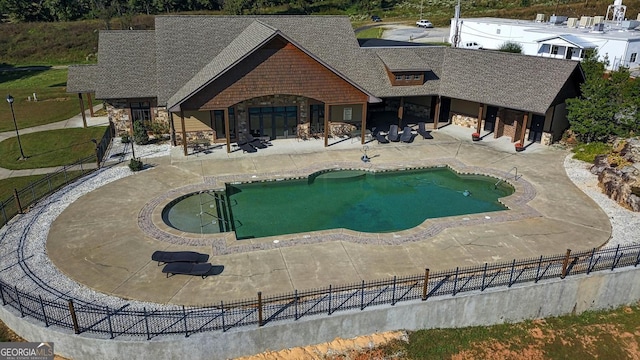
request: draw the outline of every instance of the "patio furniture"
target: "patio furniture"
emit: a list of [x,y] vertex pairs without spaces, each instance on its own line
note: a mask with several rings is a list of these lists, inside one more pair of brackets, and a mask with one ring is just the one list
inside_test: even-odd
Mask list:
[[419,122],[418,124],[418,128],[417,133],[423,137],[423,139],[433,139],[433,137],[430,133],[430,131],[427,131],[425,126],[425,122]]
[[382,134],[378,132],[376,132],[375,135],[376,140],[381,144],[388,144],[389,142],[389,140]]
[[200,276],[204,279],[208,276],[213,267],[211,263],[202,263],[180,262],[168,263],[163,269],[162,272],[165,273],[167,278],[174,275],[178,274],[187,275]]
[[400,140],[405,143],[409,143],[413,141],[414,135],[413,136],[411,127],[407,126],[405,126],[401,135],[400,136]]
[[176,262],[181,262],[202,263],[207,261],[210,255],[191,251],[176,251],[172,252],[166,251],[156,251],[152,254],[151,259],[158,262],[158,267],[162,264]]
[[390,141],[394,142],[398,142],[400,141],[400,137],[398,133],[398,125],[393,124],[391,125],[390,126],[389,132],[387,135],[387,139]]
[[269,144],[260,139],[255,137],[249,133],[245,134],[246,139],[247,143],[248,143],[258,149],[262,149],[267,148]]
[[245,142],[238,142],[237,144],[240,149],[247,153],[253,153],[257,152],[257,149],[252,144]]

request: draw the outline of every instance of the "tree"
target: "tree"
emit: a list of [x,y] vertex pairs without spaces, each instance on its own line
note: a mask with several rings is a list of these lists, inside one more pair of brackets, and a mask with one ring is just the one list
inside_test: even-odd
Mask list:
[[628,69],[623,67],[609,73],[605,73],[607,58],[599,62],[596,50],[587,53],[582,65],[586,81],[580,86],[581,97],[567,100],[567,116],[571,129],[580,141],[586,142],[599,141],[607,141],[611,136],[620,135],[625,135],[638,132],[640,120],[640,102],[637,98],[640,94],[640,85],[635,81],[630,80],[630,74]]
[[142,121],[140,120],[135,120],[133,126],[133,132],[134,142],[138,145],[144,145],[149,143],[149,137],[146,129]]
[[498,51],[504,52],[515,53],[522,53],[522,48],[520,44],[514,42],[508,41],[504,43],[498,48]]

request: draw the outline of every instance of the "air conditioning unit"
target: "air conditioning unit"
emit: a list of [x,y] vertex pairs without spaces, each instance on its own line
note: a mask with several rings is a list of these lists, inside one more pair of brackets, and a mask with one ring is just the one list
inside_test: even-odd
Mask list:
[[578,19],[576,18],[568,18],[567,21],[567,25],[569,28],[573,28],[577,27],[578,23]]
[[545,14],[537,14],[536,17],[535,21],[538,22],[544,22],[545,20]]
[[558,25],[563,23],[568,20],[566,16],[559,16],[553,15],[549,18],[549,22],[553,24]]
[[621,28],[626,30],[630,30],[634,29],[640,25],[640,20],[626,20],[621,22]]
[[596,24],[604,23],[605,17],[603,16],[594,16],[593,18],[593,22],[594,26]]
[[580,19],[579,23],[579,27],[591,27],[593,24],[593,18],[588,16],[582,16]]

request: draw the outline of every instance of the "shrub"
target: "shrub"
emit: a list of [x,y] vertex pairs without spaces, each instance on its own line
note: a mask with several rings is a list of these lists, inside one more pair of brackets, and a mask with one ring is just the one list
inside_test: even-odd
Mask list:
[[153,122],[151,125],[151,130],[155,136],[160,136],[164,134],[169,134],[170,130],[169,124],[167,122],[163,122],[157,121],[158,122]]
[[135,172],[139,171],[143,169],[143,163],[140,159],[136,159],[132,158],[130,161],[129,165],[128,165],[131,171]]
[[149,143],[149,137],[146,129],[142,121],[138,120],[134,122],[134,133],[133,135],[135,144],[140,145],[145,145]]
[[575,146],[572,150],[575,154],[573,157],[576,159],[591,163],[593,163],[597,155],[608,154],[611,150],[611,145],[605,143],[599,142],[592,142],[590,143],[582,143]]
[[126,144],[131,142],[131,140],[129,134],[125,134],[121,136],[121,143]]
[[515,53],[522,53],[522,48],[520,44],[508,41],[504,43],[499,47],[498,51],[504,52]]

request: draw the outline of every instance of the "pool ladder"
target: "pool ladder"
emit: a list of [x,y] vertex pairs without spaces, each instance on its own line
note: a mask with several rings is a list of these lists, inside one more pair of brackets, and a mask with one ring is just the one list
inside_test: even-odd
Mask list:
[[[519,180],[517,167],[514,166],[514,167],[509,170],[505,175],[504,178],[506,178],[511,172],[511,171],[515,170],[514,180]],[[494,185],[494,189],[496,189],[499,184],[505,181],[504,179],[499,179]]]

